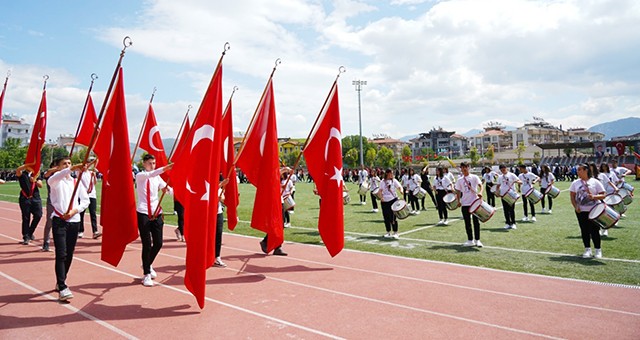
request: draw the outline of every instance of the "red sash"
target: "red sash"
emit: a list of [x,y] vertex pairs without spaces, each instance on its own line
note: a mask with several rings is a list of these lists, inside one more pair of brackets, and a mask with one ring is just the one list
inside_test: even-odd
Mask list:
[[21,193],[25,198],[29,199],[33,197],[34,190],[35,188],[36,182],[32,182],[30,193],[30,195],[27,195],[21,188]]

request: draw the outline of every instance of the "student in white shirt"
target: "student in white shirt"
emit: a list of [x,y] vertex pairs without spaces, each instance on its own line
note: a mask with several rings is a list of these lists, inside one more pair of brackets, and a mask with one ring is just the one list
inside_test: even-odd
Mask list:
[[414,215],[420,214],[420,207],[418,199],[414,194],[414,191],[421,186],[422,179],[419,175],[415,173],[414,169],[409,169],[408,186],[409,202],[411,205],[411,214]]
[[490,189],[497,183],[493,183],[497,180],[498,174],[492,170],[489,166],[485,166],[484,171],[482,175],[482,181],[485,185],[486,192],[487,196],[487,202],[493,207],[495,207],[495,194]]
[[[283,202],[289,196],[293,197],[294,190],[294,185],[292,181],[289,177],[290,173],[286,172],[281,175],[281,189]],[[283,215],[284,228],[288,228],[291,226],[290,219],[290,210],[282,209],[284,210]]]
[[398,200],[398,192],[402,193],[403,191],[402,185],[395,179],[391,169],[387,169],[385,172],[384,179],[380,184],[382,193],[381,197],[381,205],[385,226],[387,232],[383,237],[397,239],[399,238],[398,231],[398,222],[392,208],[393,203]]
[[81,171],[86,170],[86,165],[79,164],[72,167],[69,157],[65,157],[60,159],[57,166],[59,170],[48,178],[48,183],[51,189],[49,196],[53,210],[51,217],[55,250],[55,259],[56,289],[59,293],[59,300],[64,301],[71,299],[73,295],[66,283],[66,279],[71,265],[76,244],[80,219],[79,212],[85,210],[89,205],[89,199],[84,186],[79,185],[76,192],[76,196],[72,198],[76,180],[70,176],[73,171]]
[[[96,189],[97,180],[95,171],[91,170],[88,170],[82,173],[81,179],[81,183],[87,191],[90,202],[89,207],[90,220],[92,228],[92,236],[94,240],[98,238],[103,234],[98,230],[97,215],[97,193],[96,195],[97,187]],[[83,237],[84,229],[84,219],[85,211],[82,211],[80,217],[81,215],[81,222],[78,237],[81,238]],[[91,162],[95,161],[95,158],[88,160]]]
[[581,231],[582,240],[585,250],[583,254],[583,258],[590,258],[592,254],[590,243],[592,239],[595,250],[595,258],[602,258],[601,239],[599,232],[600,228],[597,223],[589,218],[589,213],[593,207],[595,207],[598,202],[606,197],[604,188],[600,182],[593,177],[588,165],[584,164],[580,164],[577,168],[578,179],[572,182],[570,189],[571,202],[575,211]]
[[[555,181],[555,177],[547,164],[541,166],[540,182],[540,186],[543,197],[541,200],[542,212],[550,214],[552,213],[553,202],[553,198],[546,194],[547,190],[554,185]],[[548,211],[546,210],[545,205],[545,198],[549,199],[548,200]]]
[[380,187],[380,181],[381,181],[378,175],[379,170],[375,169],[372,169],[371,173],[371,177],[370,184],[371,182],[370,191],[370,196],[372,204],[372,208],[373,208],[371,212],[376,213],[380,210],[378,210],[377,198],[374,194],[374,191]]
[[448,225],[448,211],[444,202],[444,196],[450,192],[454,191],[453,185],[448,177],[444,176],[444,171],[442,167],[438,167],[436,170],[436,175],[433,182],[433,186],[436,191],[436,196],[437,208],[440,220],[437,225]]
[[[471,246],[484,247],[480,239],[480,225],[479,220],[475,215],[471,217],[470,207],[475,200],[482,197],[482,184],[481,180],[478,176],[469,173],[469,164],[463,161],[460,165],[462,174],[455,185],[456,192],[459,200],[460,200],[461,210],[465,224],[465,228],[467,236],[467,240],[462,246]],[[473,218],[473,232],[472,234],[471,221]]]
[[[358,181],[359,187],[363,185],[367,185],[368,181],[369,174],[367,170],[363,168],[358,171]],[[360,197],[360,201],[361,205],[366,205],[366,193],[363,195],[359,195]]]
[[153,280],[157,275],[153,269],[152,265],[163,244],[163,218],[161,208],[155,218],[153,216],[159,203],[158,190],[162,190],[173,194],[172,189],[167,184],[159,175],[172,168],[174,164],[170,164],[156,170],[156,161],[154,155],[146,154],[143,158],[143,164],[144,170],[136,174],[136,189],[138,200],[137,209],[137,218],[140,237],[142,244],[142,266],[144,276],[142,280],[142,284],[148,287],[153,286]]
[[[520,171],[518,177],[522,183],[521,184],[521,193],[523,197],[533,188],[533,184],[537,182],[540,178],[536,175],[528,171],[527,167],[523,164],[518,166]],[[523,208],[524,216],[522,220],[524,222],[529,221],[536,222],[536,218],[535,205],[527,199],[523,199]],[[531,219],[528,218],[528,206],[531,210]]]
[[617,176],[619,180],[616,184],[618,185],[621,183],[625,182],[625,177],[628,175],[632,174],[632,171],[625,167],[619,166],[618,167],[618,162],[617,160],[613,160],[611,170],[616,173]]
[[[506,165],[501,164],[499,167],[501,174],[498,178],[498,181],[496,190],[496,194],[501,197],[504,197],[507,192],[512,189],[514,184],[522,182],[518,178],[514,173],[510,172]],[[501,199],[505,218],[505,223],[504,229],[517,229],[515,218],[515,206],[508,203],[503,198]]]

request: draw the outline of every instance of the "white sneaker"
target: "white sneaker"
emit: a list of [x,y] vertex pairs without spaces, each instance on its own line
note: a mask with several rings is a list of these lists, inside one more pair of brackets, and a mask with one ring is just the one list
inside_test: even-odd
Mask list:
[[529,220],[527,216],[526,216],[524,217],[523,217],[521,221],[523,222],[527,222]]
[[517,225],[515,224],[514,224],[510,226],[510,228],[516,230],[517,229]]
[[399,236],[397,232],[395,232],[394,234],[393,232],[392,238],[397,239],[395,240],[399,239]]
[[66,301],[73,298],[74,297],[69,288],[68,287],[59,292],[59,300],[62,301]]
[[288,210],[289,214],[295,214],[294,210],[289,210],[289,212]]
[[174,230],[177,240],[178,241],[180,241],[181,240],[182,236],[179,230],[177,228]]
[[84,233],[83,232],[79,232],[78,234],[78,238],[83,238]]
[[552,214],[552,210],[551,209],[547,211],[547,214]]
[[591,248],[585,248],[585,251],[582,256],[584,258],[590,258],[592,257],[592,253]]
[[604,237],[608,237],[608,230],[606,229],[601,229],[600,231],[600,235]]
[[223,262],[220,257],[217,257],[214,263],[214,267],[220,267],[222,268],[227,267],[226,263]]
[[361,202],[361,205],[366,205],[366,202]]
[[483,247],[483,245],[481,241],[480,240],[476,240],[475,242],[477,247]]
[[511,225],[507,224],[502,228],[506,229],[510,229],[511,227]]
[[284,226],[284,228],[290,228],[291,226],[291,224],[289,223],[285,223]]
[[602,250],[600,249],[595,249],[595,253],[594,257],[598,259],[601,259],[602,257]]
[[385,238],[391,238],[392,237],[390,232],[388,232],[384,235],[382,236]]
[[440,220],[437,224],[438,225],[444,225],[444,220]]
[[531,219],[532,222],[536,222],[537,220],[535,216],[534,215]]
[[152,279],[150,274],[148,274],[143,277],[142,284],[147,287],[151,287],[155,284],[154,283]]
[[374,213],[378,213],[380,211],[377,209],[372,209],[373,214]]
[[543,214],[546,213],[546,208],[542,208],[541,214],[542,212]]
[[419,210],[415,210],[415,215],[419,215],[420,213],[420,211]]
[[155,270],[151,267],[153,266],[150,266],[150,274],[149,274],[153,280],[154,279],[157,278],[157,274]]
[[467,240],[464,244],[463,242],[463,246],[468,247],[475,246],[475,242],[472,240]]
[[449,225],[449,222],[446,220],[444,220],[443,225],[446,225],[444,226]]

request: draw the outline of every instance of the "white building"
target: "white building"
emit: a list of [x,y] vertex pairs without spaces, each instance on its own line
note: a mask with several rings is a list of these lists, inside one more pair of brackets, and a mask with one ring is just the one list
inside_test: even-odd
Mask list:
[[30,138],[31,130],[32,126],[24,121],[24,119],[19,118],[16,116],[7,114],[3,116],[1,131],[0,142],[0,146],[4,145],[5,141],[9,138],[13,138],[21,140],[21,145],[28,145]]

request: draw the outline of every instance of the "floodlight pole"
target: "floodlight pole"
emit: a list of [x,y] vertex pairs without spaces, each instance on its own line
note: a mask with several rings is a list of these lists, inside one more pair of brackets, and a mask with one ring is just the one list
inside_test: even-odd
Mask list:
[[360,166],[362,170],[364,167],[363,149],[362,134],[361,110],[361,93],[362,87],[363,85],[367,85],[367,81],[357,80],[355,80],[351,82],[355,86],[357,93],[358,91],[358,103],[359,125],[359,133],[360,139],[359,137],[360,157]]

